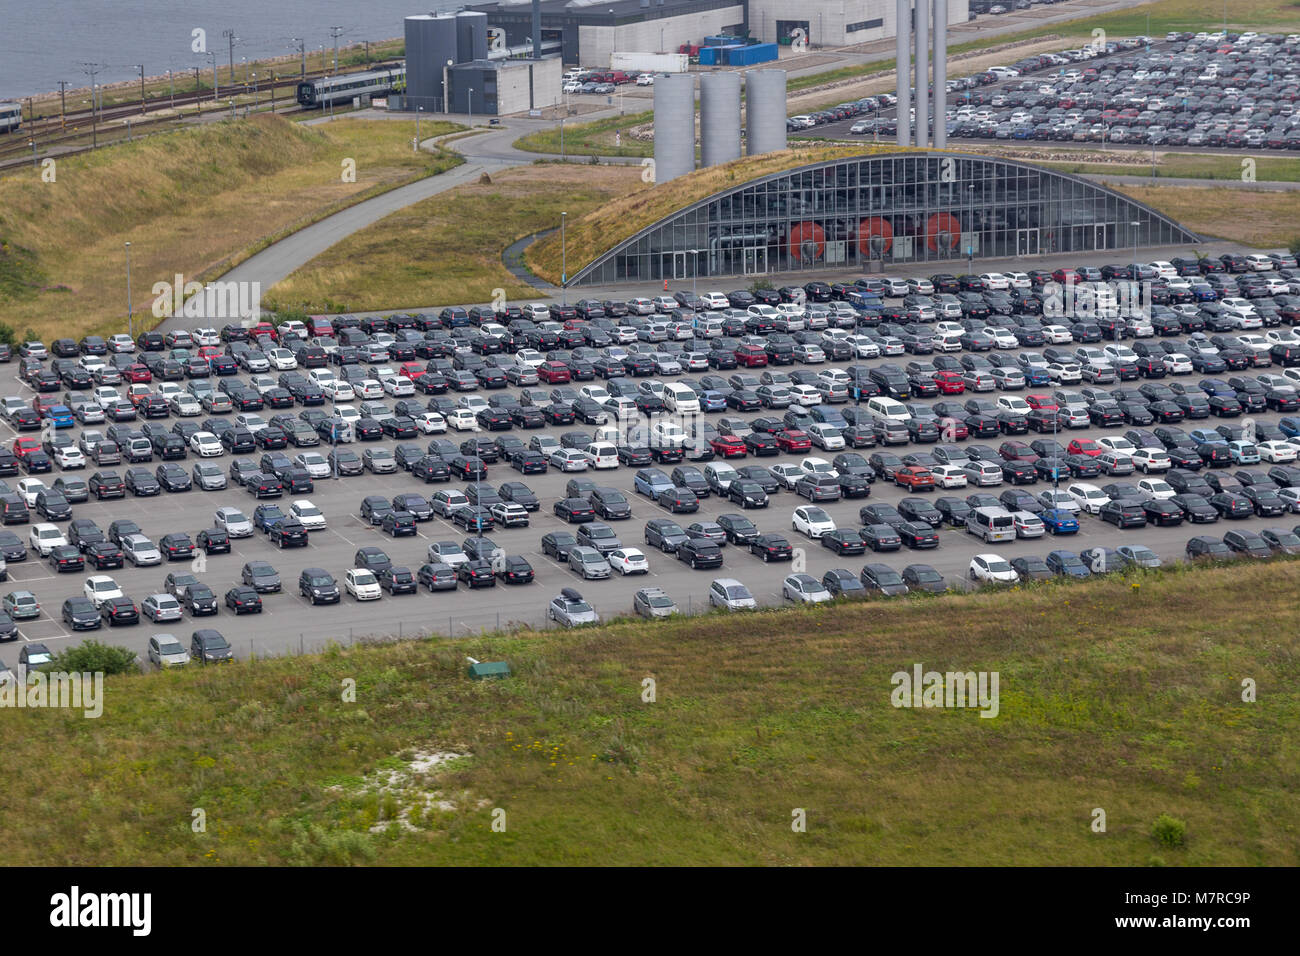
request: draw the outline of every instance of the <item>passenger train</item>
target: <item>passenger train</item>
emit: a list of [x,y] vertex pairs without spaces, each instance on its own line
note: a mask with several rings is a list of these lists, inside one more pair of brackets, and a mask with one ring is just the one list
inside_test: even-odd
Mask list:
[[403,92],[406,84],[406,66],[392,66],[365,72],[302,81],[297,85],[296,100],[303,108],[316,108],[341,102],[349,102],[355,97],[370,95],[380,95],[392,92]]

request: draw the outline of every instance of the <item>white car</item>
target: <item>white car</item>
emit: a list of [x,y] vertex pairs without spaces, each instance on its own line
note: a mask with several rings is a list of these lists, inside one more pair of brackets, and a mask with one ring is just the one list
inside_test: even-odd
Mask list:
[[42,491],[47,490],[48,486],[39,478],[23,478],[17,482],[16,490],[22,497],[29,508],[34,508],[38,494]]
[[428,546],[426,556],[429,563],[442,563],[454,568],[469,561],[469,557],[463,550],[460,544],[453,541],[438,541],[432,543]]
[[1262,254],[1250,254],[1245,256],[1246,261],[1250,264],[1255,271],[1273,271],[1276,267],[1276,263],[1266,255]]
[[123,590],[112,577],[105,575],[94,575],[87,578],[83,587],[83,594],[98,610],[106,600],[125,596]]
[[607,555],[608,562],[611,567],[625,576],[629,574],[649,574],[649,561],[639,548],[629,547],[614,550]]
[[1066,492],[1058,489],[1049,489],[1040,493],[1037,497],[1038,501],[1043,504],[1045,508],[1061,510],[1075,514],[1080,512],[1080,506],[1073,497]]
[[290,507],[290,513],[297,518],[307,531],[324,530],[327,526],[326,518],[317,506],[308,499],[300,499],[294,501]]
[[274,377],[267,375],[252,375],[249,380],[251,386],[259,395],[263,395],[270,390],[278,387],[278,382]]
[[1066,492],[1075,502],[1081,511],[1091,514],[1098,514],[1103,506],[1109,503],[1110,499],[1099,487],[1090,483],[1079,482],[1070,484],[1066,488]]
[[555,468],[562,472],[577,472],[586,471],[590,465],[585,452],[567,448],[560,448],[551,454],[548,460],[550,466]]
[[448,424],[446,418],[438,412],[425,412],[415,417],[416,424],[423,434],[445,433],[448,429]]
[[218,346],[220,343],[220,337],[218,332],[214,327],[197,328],[192,334],[195,345],[200,347],[207,346]]
[[450,412],[446,417],[447,424],[452,428],[458,431],[479,431],[480,429],[475,412],[466,408],[458,408]]
[[833,597],[823,584],[811,575],[804,573],[798,573],[787,576],[784,580],[782,587],[782,595],[784,599],[799,603],[822,603],[832,601]]
[[244,428],[255,435],[256,433],[269,427],[269,424],[262,416],[255,413],[241,413],[234,418],[235,424]]
[[1262,460],[1276,464],[1287,463],[1295,461],[1300,450],[1293,444],[1287,441],[1275,440],[1267,440],[1256,444],[1256,449]]
[[1051,381],[1062,383],[1080,383],[1083,377],[1082,370],[1079,365],[1075,363],[1054,362],[1047,365],[1047,372]]
[[973,557],[968,568],[968,576],[971,581],[1003,584],[1016,583],[1019,579],[1019,575],[1012,567],[1009,561],[1000,555],[993,553],[983,553]]
[[191,436],[189,444],[192,451],[201,457],[218,457],[224,454],[224,447],[215,434],[205,431],[198,431]]
[[55,449],[53,459],[56,465],[65,471],[86,468],[86,459],[81,450],[74,445],[65,445]]
[[1069,344],[1073,342],[1073,335],[1070,329],[1060,325],[1052,324],[1043,327],[1042,331],[1046,342],[1053,345],[1060,344]]
[[840,429],[832,425],[818,422],[811,425],[806,430],[813,444],[824,450],[831,451],[842,450],[845,446],[845,441]]
[[819,390],[809,385],[793,385],[788,387],[794,403],[806,407],[822,404],[822,396]]
[[1138,488],[1148,499],[1166,500],[1174,497],[1178,492],[1164,480],[1156,478],[1143,478],[1136,483]]
[[1007,395],[1001,395],[996,400],[996,404],[999,409],[1028,416],[1031,413],[1032,409],[1025,400],[1017,396]]
[[792,516],[792,529],[814,540],[819,540],[823,535],[837,530],[835,523],[827,513],[819,507],[805,506],[794,509]]
[[1046,527],[1041,518],[1029,511],[1017,511],[1013,513],[1013,525],[1017,538],[1035,538],[1044,536],[1046,532]]
[[588,445],[583,452],[587,459],[590,467],[594,469],[613,469],[619,466],[617,446],[608,442],[601,442]]
[[855,353],[857,358],[862,359],[878,358],[881,353],[880,347],[873,339],[863,335],[849,335],[846,340]]
[[379,600],[382,596],[382,589],[374,573],[368,569],[360,568],[352,568],[346,572],[344,580],[344,589],[358,601]]
[[182,392],[174,395],[169,399],[168,405],[171,412],[179,417],[191,417],[201,415],[202,407],[198,400],[191,394]]
[[297,363],[296,359],[291,351],[285,348],[272,348],[267,354],[267,358],[272,368],[281,371],[293,370],[297,368]]
[[985,288],[989,290],[1006,290],[1010,288],[1011,284],[1009,278],[1003,273],[983,273],[979,277]]
[[1182,353],[1168,353],[1162,357],[1162,364],[1166,371],[1172,375],[1191,374],[1194,370],[1190,357]]
[[320,387],[324,396],[334,402],[351,401],[357,397],[355,391],[350,383],[344,380],[339,379],[322,383]]
[[366,379],[354,384],[354,393],[356,397],[362,400],[377,400],[382,398],[384,394],[384,389],[382,384],[378,381],[374,379]]
[[355,407],[348,405],[339,405],[334,408],[334,417],[338,419],[345,424],[350,425],[354,425],[363,417]]
[[329,461],[325,456],[315,452],[304,452],[294,456],[294,463],[303,468],[312,479],[329,478],[333,472]]
[[839,473],[830,462],[818,457],[807,457],[802,460],[799,465],[800,474],[814,475],[835,478],[839,478]]
[[40,523],[33,526],[29,535],[29,546],[38,552],[41,557],[47,557],[52,549],[69,544],[62,531],[58,526],[50,523]]
[[701,294],[700,297],[707,309],[726,309],[730,307],[730,303],[728,297],[722,292],[713,291]]
[[1106,436],[1098,439],[1098,444],[1107,449],[1132,457],[1138,449],[1132,442],[1125,438],[1117,436]]
[[1172,461],[1165,449],[1153,447],[1144,447],[1137,450],[1130,455],[1135,469],[1147,474],[1154,472],[1167,472],[1172,466]]
[[931,471],[937,487],[943,488],[962,488],[968,486],[969,478],[963,467],[953,464],[942,464],[934,466]]
[[384,393],[393,397],[409,397],[415,394],[414,384],[407,378],[399,376],[386,377],[382,382],[382,386]]
[[779,463],[767,467],[769,471],[781,486],[792,491],[796,483],[805,474],[799,466],[786,463]]

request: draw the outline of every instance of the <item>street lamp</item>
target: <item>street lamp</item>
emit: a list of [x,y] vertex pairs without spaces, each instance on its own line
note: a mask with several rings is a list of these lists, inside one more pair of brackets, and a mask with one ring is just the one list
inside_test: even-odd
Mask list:
[[1131,221],[1130,226],[1132,227],[1133,245],[1133,263],[1132,268],[1134,281],[1137,281],[1137,247],[1138,229],[1141,225],[1140,221]]
[[469,124],[472,125],[472,98],[474,90],[470,86],[467,91],[467,115]]
[[128,240],[125,244],[126,266],[127,297],[128,301],[128,330],[130,335],[134,340],[133,327],[133,312],[131,290],[130,263],[130,250],[131,244]]
[[561,216],[562,264],[562,304],[567,306],[567,248],[566,243],[565,228],[567,217],[567,211],[562,211]]

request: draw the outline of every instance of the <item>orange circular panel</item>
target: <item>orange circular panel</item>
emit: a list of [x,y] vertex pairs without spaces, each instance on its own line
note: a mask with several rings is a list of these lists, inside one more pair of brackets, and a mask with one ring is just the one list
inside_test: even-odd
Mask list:
[[956,249],[960,243],[961,229],[959,221],[952,215],[946,212],[933,214],[927,221],[926,228],[926,241],[930,251],[939,251],[940,244],[949,249]]
[[861,220],[859,228],[859,237],[858,244],[860,254],[867,257],[882,256],[890,251],[892,247],[893,229],[889,221],[880,217],[871,217]]
[[822,258],[825,248],[825,237],[823,228],[815,223],[806,221],[797,224],[791,228],[788,241],[788,248],[791,255],[802,262],[809,262]]

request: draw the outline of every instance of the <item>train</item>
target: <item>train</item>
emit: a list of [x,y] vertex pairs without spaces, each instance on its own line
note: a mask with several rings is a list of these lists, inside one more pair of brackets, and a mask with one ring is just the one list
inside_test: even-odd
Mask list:
[[17,102],[0,102],[0,133],[15,132],[20,128],[22,120],[22,111],[21,104]]
[[317,108],[341,102],[349,102],[355,97],[384,94],[404,91],[406,84],[406,67],[401,65],[380,68],[370,71],[303,81],[297,85],[296,100],[305,109]]

